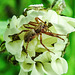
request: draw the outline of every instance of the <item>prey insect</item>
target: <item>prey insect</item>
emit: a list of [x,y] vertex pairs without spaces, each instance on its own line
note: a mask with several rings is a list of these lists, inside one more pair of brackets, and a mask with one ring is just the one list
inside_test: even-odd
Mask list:
[[[28,24],[23,24],[24,27],[28,29],[27,30],[23,30],[19,33],[16,35],[18,35],[24,32],[28,32],[24,35],[24,41],[27,42],[26,49],[26,53],[27,51],[28,45],[30,41],[34,39],[34,38],[39,36],[40,34],[40,42],[43,47],[48,51],[53,53],[55,53],[50,50],[43,44],[42,39],[42,34],[44,34],[54,37],[56,37],[64,41],[64,39],[59,36],[64,36],[64,35],[53,33],[49,31],[48,32],[49,25],[52,23],[48,24],[40,19],[41,18],[36,17],[35,20],[35,22],[30,21]],[[26,26],[28,25],[31,25],[31,27]]]

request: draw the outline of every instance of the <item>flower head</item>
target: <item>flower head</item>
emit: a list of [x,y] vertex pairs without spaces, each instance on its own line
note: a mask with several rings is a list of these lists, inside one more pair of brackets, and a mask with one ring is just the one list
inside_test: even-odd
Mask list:
[[29,72],[31,72],[31,75],[36,75],[34,74],[40,75],[44,75],[44,73],[48,75],[60,75],[67,72],[68,66],[66,61],[63,57],[62,59],[62,53],[64,50],[68,41],[67,35],[75,30],[74,22],[75,22],[73,18],[64,17],[59,15],[54,11],[50,9],[46,10],[45,11],[42,7],[42,5],[31,5],[29,9],[26,8],[24,11],[24,13],[27,15],[22,15],[18,18],[15,16],[13,16],[9,24],[9,29],[8,27],[4,35],[4,40],[6,41],[6,45],[7,51],[14,55],[16,59],[19,63],[21,68],[19,75],[24,75],[28,73]]

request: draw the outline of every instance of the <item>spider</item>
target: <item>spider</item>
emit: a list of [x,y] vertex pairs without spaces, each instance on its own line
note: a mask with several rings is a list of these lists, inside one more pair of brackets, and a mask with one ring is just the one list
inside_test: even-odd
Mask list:
[[[26,48],[26,52],[27,54],[27,50],[29,42],[36,37],[38,37],[40,34],[40,42],[44,48],[50,52],[55,53],[50,50],[43,44],[42,39],[42,33],[50,36],[56,37],[64,41],[64,39],[58,36],[65,36],[63,35],[54,33],[47,31],[50,29],[47,29],[51,26],[48,26],[53,24],[49,23],[48,24],[40,19],[41,18],[35,17],[35,21],[37,22],[33,22],[31,21],[27,24],[23,24],[24,27],[30,30],[23,30],[19,33],[15,35],[17,35],[21,34],[23,32],[27,32],[24,36],[24,41],[27,42]],[[31,27],[25,26],[27,25],[31,25]]]

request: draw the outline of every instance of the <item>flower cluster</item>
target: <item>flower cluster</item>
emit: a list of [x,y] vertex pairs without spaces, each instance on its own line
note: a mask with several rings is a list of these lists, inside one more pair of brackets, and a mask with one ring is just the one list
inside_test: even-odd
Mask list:
[[[40,7],[39,10],[37,6],[31,6],[36,8],[31,9],[29,7],[29,10],[25,9],[25,14],[27,15],[22,15],[18,18],[15,16],[13,16],[9,24],[8,25],[4,35],[4,40],[6,41],[5,45],[8,52],[9,52],[13,55],[14,55],[17,61],[18,61],[21,68],[19,75],[28,75],[28,73],[29,71],[31,75],[45,75],[43,74],[52,75],[60,75],[67,72],[68,68],[68,65],[66,61],[62,56],[65,48],[68,42],[68,40],[67,35],[72,32],[75,31],[74,26],[75,28],[74,22],[75,24],[75,19],[71,18],[58,15],[56,12],[50,9],[46,10]],[[25,25],[29,27],[34,27],[28,24],[28,23],[32,21],[32,22],[36,22],[35,19],[36,17],[40,18],[43,22],[51,23],[52,25],[48,28],[49,32],[51,32],[56,34],[60,34],[63,36],[59,36],[65,40],[59,39],[61,38],[51,36],[44,34],[42,34],[42,40],[44,45],[51,51],[53,52],[49,52],[46,48],[41,45],[40,40],[40,35],[37,36],[39,37],[36,37],[30,41],[29,42],[28,47],[26,52],[26,49],[27,41],[24,40],[29,38],[25,36],[27,36],[31,34],[31,32],[35,32],[33,31],[35,30],[26,28],[23,26]],[[24,30],[28,30],[27,32]],[[35,10],[36,9],[38,10]]]

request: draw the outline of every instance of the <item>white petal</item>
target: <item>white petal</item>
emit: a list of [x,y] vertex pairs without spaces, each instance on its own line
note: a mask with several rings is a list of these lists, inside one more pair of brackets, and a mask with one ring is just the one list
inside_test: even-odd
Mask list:
[[34,63],[34,62],[29,55],[28,56],[25,52],[21,52],[21,57],[17,57],[16,55],[16,60],[20,62],[32,63]]
[[23,45],[23,41],[21,40],[17,40],[17,41],[6,43],[6,47],[8,52],[9,52],[13,55],[15,55],[19,57],[21,56],[22,47]]
[[56,52],[54,53],[56,54],[50,53],[51,57],[51,60],[54,61],[58,58],[61,57],[62,53],[63,52],[58,52],[60,51]]
[[42,70],[42,66],[39,62],[36,66],[35,64],[31,73],[31,75],[44,75],[44,72]]
[[58,16],[58,24],[53,23],[54,26],[58,34],[65,34],[65,35],[74,31],[74,27],[73,27],[69,24],[68,24],[66,20],[65,20],[60,16]]
[[51,66],[54,71],[59,75],[67,72],[68,68],[68,66],[66,60],[62,58],[57,58],[56,60],[51,62]]
[[[39,17],[42,18],[43,17],[46,12],[42,11],[33,10],[29,10],[28,12],[27,10],[27,15],[29,16],[26,16],[27,22],[32,21],[36,22],[35,21],[35,17]],[[42,20],[43,20],[44,19],[42,19]]]
[[28,24],[33,18],[30,16],[24,17],[26,16],[21,15],[19,19],[18,17],[19,24],[18,22],[18,28],[19,28],[24,24]]
[[38,61],[46,63],[46,62],[50,62],[51,61],[51,57],[50,53],[46,51],[47,52],[45,52],[34,59],[34,61]]
[[10,37],[7,36],[12,35],[20,32],[18,29],[14,28],[9,29],[7,28],[4,34],[4,36],[3,36],[5,41],[7,42],[11,41]]
[[42,64],[41,63],[37,63],[36,66],[37,71],[41,74],[39,75],[44,75],[43,69],[42,68]]
[[58,16],[56,12],[52,10],[47,10],[49,11],[45,14],[44,19],[49,22],[58,24]]
[[54,45],[54,49],[55,47],[54,51],[63,51],[64,50],[67,43],[68,43],[68,39],[64,36],[65,37],[61,37],[66,41],[64,41],[60,39],[59,38],[55,44]]
[[[57,42],[57,38],[55,37],[49,36],[45,34],[43,34],[42,37],[42,41],[44,45],[50,50],[53,51],[54,49],[55,48],[51,45],[54,44]],[[36,51],[39,52],[43,52],[48,50],[46,49],[45,48],[45,47],[44,48],[40,42],[40,38],[38,36],[38,43],[37,41]]]
[[8,37],[9,33],[10,33],[10,29],[6,29],[6,30],[3,37],[5,38],[3,39],[7,42],[12,41],[11,38]]
[[72,26],[75,27],[75,18],[73,18],[62,16],[67,22],[68,23]]
[[20,63],[20,67],[22,68],[24,72],[28,72],[32,70],[34,63],[30,63],[22,62],[24,63]]
[[47,12],[41,11],[36,11],[38,10],[34,11],[36,10],[31,10],[27,12],[27,14],[33,16],[33,17],[44,16],[44,14]]
[[28,72],[24,72],[21,68],[19,74],[20,75],[28,75]]
[[[29,42],[27,50],[28,54],[32,57],[33,56],[35,56],[35,48],[37,43],[37,39],[35,38]],[[28,43],[25,43],[24,47],[25,45],[25,49],[27,44]]]
[[20,57],[16,56],[15,57],[18,62],[24,62],[26,54],[24,53],[26,52],[21,52],[21,56]]
[[57,38],[55,37],[50,36],[45,34],[44,35],[43,33],[42,38],[43,43],[47,45],[48,44],[52,44],[56,42],[57,42]]
[[25,55],[24,61],[27,63],[35,63],[29,55]]
[[43,63],[43,71],[48,75],[57,75],[53,70],[51,66],[51,63]]
[[17,22],[17,17],[14,15],[11,20],[10,24],[10,28],[16,28],[18,21]]
[[19,63],[21,64],[20,65],[22,69],[26,72],[27,72],[31,71],[35,62],[33,61],[29,55],[25,55],[24,61]]
[[61,62],[63,66],[62,65],[63,69],[63,73],[67,73],[68,69],[68,64],[66,60],[64,58],[60,58],[61,60]]

